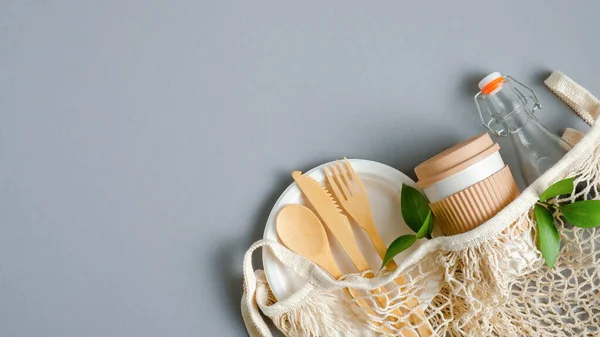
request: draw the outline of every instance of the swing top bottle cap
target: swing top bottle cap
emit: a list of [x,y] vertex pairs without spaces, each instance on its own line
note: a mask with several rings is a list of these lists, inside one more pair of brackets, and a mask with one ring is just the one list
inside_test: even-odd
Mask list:
[[491,82],[502,76],[500,73],[501,72],[495,72],[491,73],[482,79],[478,84],[479,89],[482,89]]
[[495,93],[500,90],[504,81],[504,77],[498,72],[493,72],[482,79],[478,84],[478,86],[482,93],[487,95]]

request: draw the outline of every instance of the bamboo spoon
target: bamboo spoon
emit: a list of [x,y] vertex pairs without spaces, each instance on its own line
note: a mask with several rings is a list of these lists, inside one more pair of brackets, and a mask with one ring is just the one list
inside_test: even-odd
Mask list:
[[278,236],[285,246],[296,253],[312,261],[328,272],[333,278],[337,279],[343,275],[336,263],[330,248],[325,230],[317,217],[314,213],[304,206],[295,204],[285,205],[279,213],[276,220],[276,228]]
[[[295,204],[285,205],[279,213],[276,220],[276,228],[278,236],[285,246],[296,253],[312,261],[321,267],[336,279],[343,275],[336,263],[330,248],[325,230],[317,216],[309,209],[303,205]],[[407,337],[417,337],[416,333],[410,330],[404,330],[403,335]],[[369,305],[363,300],[359,300],[362,307],[369,308]],[[384,300],[379,296],[375,296],[376,300],[383,305]],[[351,295],[356,298],[357,294],[353,290],[349,289]],[[401,321],[394,324],[405,325]],[[373,311],[369,310],[371,314],[376,315]],[[392,332],[388,329],[385,330]]]

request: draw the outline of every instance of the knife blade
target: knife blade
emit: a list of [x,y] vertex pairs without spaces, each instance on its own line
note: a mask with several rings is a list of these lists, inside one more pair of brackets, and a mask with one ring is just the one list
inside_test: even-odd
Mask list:
[[340,244],[359,272],[365,271],[371,269],[359,248],[349,221],[335,202],[332,196],[321,183],[306,175],[299,171],[293,171],[292,176],[297,185],[313,207],[320,218]]

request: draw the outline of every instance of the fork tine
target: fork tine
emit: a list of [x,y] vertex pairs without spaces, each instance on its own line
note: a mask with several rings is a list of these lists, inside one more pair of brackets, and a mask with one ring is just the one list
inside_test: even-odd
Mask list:
[[342,174],[343,173],[339,171],[339,169],[335,164],[331,164],[330,167],[333,173],[333,176],[335,180],[338,184],[341,190],[344,192],[346,200],[350,199],[351,195],[351,191],[349,190],[347,185],[344,180]]
[[367,191],[366,190],[365,187],[360,178],[355,171],[350,163],[347,158],[344,158],[344,162],[348,172],[349,172],[354,184],[355,184],[358,189],[359,193],[363,193]]
[[326,177],[326,178],[334,193],[334,194],[338,199],[343,200],[347,200],[348,197],[342,192],[338,186],[338,185],[334,176],[336,172],[333,172],[331,167],[325,167],[324,170]]
[[347,186],[348,192],[349,190],[349,195],[354,194],[356,194],[355,189],[352,184],[350,177],[347,175],[346,171],[339,161],[336,161],[336,165],[339,173],[340,179],[343,183],[346,188]]

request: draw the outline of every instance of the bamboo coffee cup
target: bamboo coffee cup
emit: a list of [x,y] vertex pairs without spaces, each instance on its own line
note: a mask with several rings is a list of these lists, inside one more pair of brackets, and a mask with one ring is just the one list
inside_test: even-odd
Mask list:
[[519,191],[511,172],[508,166],[504,164],[499,152],[500,146],[494,143],[488,134],[481,134],[454,146],[431,158],[414,168],[418,179],[417,186],[423,190],[429,200],[432,211],[445,235],[459,234],[471,230],[492,217],[519,195]]

